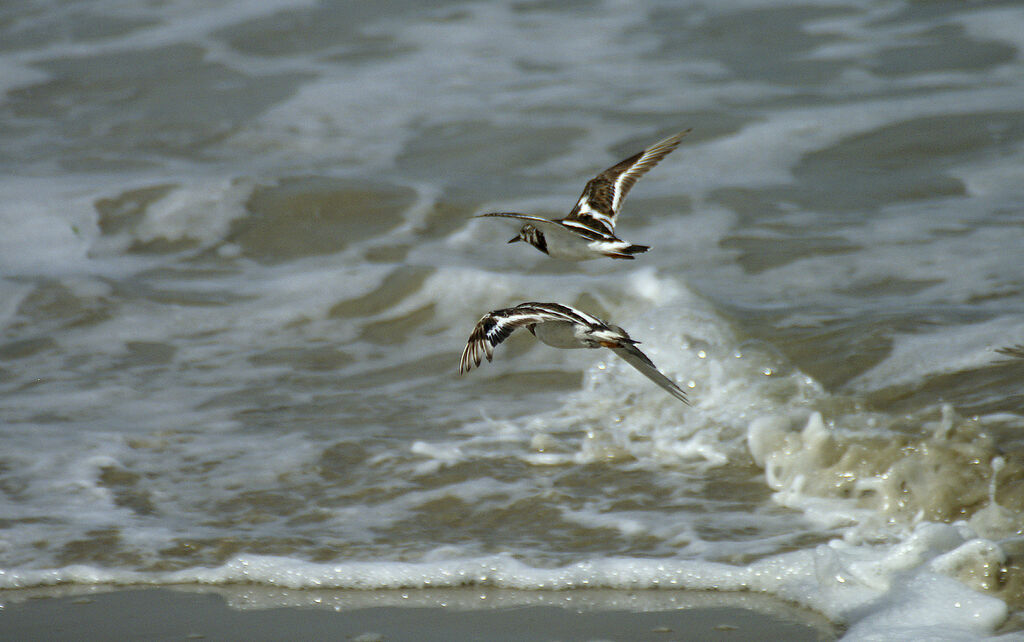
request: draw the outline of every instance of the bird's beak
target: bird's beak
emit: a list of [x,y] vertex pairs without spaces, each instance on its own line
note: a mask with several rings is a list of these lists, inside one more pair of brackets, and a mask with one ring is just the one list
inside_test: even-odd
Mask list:
[[521,236],[517,236],[508,241],[508,244],[510,244],[521,240]]

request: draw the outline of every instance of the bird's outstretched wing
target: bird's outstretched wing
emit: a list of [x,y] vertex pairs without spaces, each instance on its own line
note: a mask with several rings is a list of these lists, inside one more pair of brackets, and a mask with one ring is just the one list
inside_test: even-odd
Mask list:
[[476,215],[473,218],[488,217],[500,217],[509,218],[533,222],[537,222],[551,224],[551,220],[539,217],[512,212],[492,212],[488,213]]
[[1015,346],[1000,348],[996,350],[996,352],[1007,356],[1020,358],[1024,358],[1024,344]]
[[566,225],[563,220],[554,220],[512,212],[491,212],[483,214],[475,215],[474,218],[489,217],[498,217],[524,221],[532,224],[537,228],[543,230],[545,234],[568,234],[573,233],[590,241],[606,239],[609,237],[603,233],[573,225]]
[[685,392],[664,374],[660,372],[650,359],[638,348],[633,343],[624,343],[618,347],[611,348],[613,352],[653,382],[664,389],[670,394],[685,404],[689,405]]
[[687,129],[663,140],[605,170],[587,183],[580,198],[572,212],[559,222],[568,227],[584,228],[610,236],[614,236],[616,217],[627,194],[638,179],[678,146],[682,138],[691,130]]
[[477,324],[471,334],[461,358],[459,373],[468,372],[473,366],[479,366],[484,357],[491,362],[494,348],[508,337],[518,328],[548,321],[565,321],[573,323],[588,323],[590,319],[570,307],[552,303],[526,302],[511,308],[493,311],[484,315]]

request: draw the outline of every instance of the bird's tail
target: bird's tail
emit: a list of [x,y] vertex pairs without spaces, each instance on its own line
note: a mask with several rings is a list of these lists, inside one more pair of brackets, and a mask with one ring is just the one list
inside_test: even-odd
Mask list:
[[650,246],[640,245],[633,244],[623,248],[618,248],[614,251],[606,252],[606,256],[617,259],[634,259],[633,255],[646,252],[650,249]]

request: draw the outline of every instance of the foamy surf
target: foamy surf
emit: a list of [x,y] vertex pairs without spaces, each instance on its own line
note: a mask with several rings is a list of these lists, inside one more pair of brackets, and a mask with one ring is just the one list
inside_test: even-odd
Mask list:
[[560,568],[532,568],[509,555],[415,563],[379,562],[317,564],[286,558],[262,556],[239,556],[216,568],[149,574],[122,572],[79,565],[59,570],[7,573],[1,579],[3,589],[64,583],[116,585],[159,584],[199,584],[228,585],[247,583],[290,589],[341,589],[358,590],[483,587],[540,591],[582,589],[684,589],[764,592],[813,609],[848,625],[848,639],[879,639],[893,636],[920,639],[972,639],[996,628],[1007,616],[1004,601],[977,593],[945,575],[950,565],[961,565],[966,557],[974,558],[985,543],[979,540],[966,540],[953,526],[932,525],[920,528],[899,547],[869,556],[860,548],[837,544],[771,557],[743,567],[699,561],[614,558],[580,562]]
[[[712,5],[489,3],[390,3],[378,8],[282,1],[197,7],[189,0],[134,7],[102,0],[89,6],[16,9],[0,25],[1,186],[0,217],[0,587],[196,584],[313,593],[312,587],[467,587],[571,596],[594,586],[616,591],[676,587],[772,595],[820,611],[854,638],[987,636],[1021,629],[1021,391],[1024,363],[996,351],[1021,342],[1022,151],[1020,11],[984,4],[728,2]],[[628,200],[616,229],[651,250],[631,265],[567,265],[513,244],[473,214],[507,208],[561,217],[587,178],[650,142],[688,126],[694,131]],[[458,354],[482,313],[531,300],[563,302],[622,326],[694,403],[687,409],[607,352],[556,350],[513,335],[485,367],[458,378]]]

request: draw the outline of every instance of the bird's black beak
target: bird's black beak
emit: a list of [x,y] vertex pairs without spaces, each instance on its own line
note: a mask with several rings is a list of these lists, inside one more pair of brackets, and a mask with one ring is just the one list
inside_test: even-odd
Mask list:
[[517,236],[508,241],[508,244],[510,244],[521,240],[521,236]]

